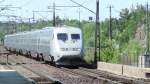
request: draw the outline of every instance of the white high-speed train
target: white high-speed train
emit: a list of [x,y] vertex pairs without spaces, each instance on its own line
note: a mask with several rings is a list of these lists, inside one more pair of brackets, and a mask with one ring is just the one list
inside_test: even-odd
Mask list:
[[82,60],[83,52],[82,35],[82,33],[80,29],[78,28],[66,26],[62,27],[47,27],[42,29],[29,31],[17,33],[10,35],[6,35],[4,39],[4,45],[7,50],[13,51],[21,53],[30,55],[30,56],[38,58],[42,58],[45,62],[52,62],[58,65],[72,65],[80,63],[80,60]]

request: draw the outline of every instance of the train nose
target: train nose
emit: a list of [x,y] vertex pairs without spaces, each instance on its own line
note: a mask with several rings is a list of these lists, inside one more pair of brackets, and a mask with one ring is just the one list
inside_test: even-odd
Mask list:
[[81,51],[81,48],[60,48],[60,51],[61,55],[71,56],[74,55],[79,55]]

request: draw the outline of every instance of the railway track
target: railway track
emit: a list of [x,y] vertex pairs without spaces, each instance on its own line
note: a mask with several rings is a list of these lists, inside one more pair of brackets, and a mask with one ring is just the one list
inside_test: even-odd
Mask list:
[[71,74],[78,74],[82,75],[86,77],[89,77],[95,79],[101,80],[103,82],[100,84],[111,84],[109,83],[114,84],[149,84],[149,82],[145,82],[142,80],[138,80],[134,78],[130,78],[123,76],[118,76],[118,75],[103,71],[101,71],[94,69],[96,70],[84,68],[75,69],[61,68],[63,71],[66,71]]
[[111,80],[118,81],[121,83],[126,84],[148,84],[148,82],[144,82],[143,80],[139,80],[134,78],[126,77],[127,76],[118,75],[108,72],[94,69],[93,71],[93,69],[89,69],[81,67],[81,68],[78,69],[82,72],[83,71],[84,71],[88,73],[92,73],[98,75],[100,77],[107,78]]
[[[57,79],[51,77],[46,74],[44,74],[44,72],[33,69],[35,67],[30,68],[26,66],[30,64],[32,65],[33,64],[41,64],[41,62],[37,63],[39,62],[31,63],[29,63],[29,64],[22,61],[22,60],[9,58],[9,63],[6,63],[6,66],[10,69],[14,69],[15,66],[21,66],[23,68],[28,70],[37,75],[38,75],[38,77],[34,77],[28,78],[26,78],[34,84],[65,84],[63,83]],[[7,57],[5,56],[2,57],[5,59],[7,59]],[[3,55],[2,52],[1,55]],[[15,54],[10,54],[13,55]]]
[[[144,82],[138,81],[133,80],[125,78],[126,77],[122,78],[121,76],[119,77],[117,77],[109,73],[108,74],[105,72],[100,71],[96,70],[83,68],[75,69],[61,68],[57,68],[53,66],[51,66],[47,64],[42,64],[42,62],[37,61],[29,59],[30,58],[26,58],[22,56],[15,56],[17,57],[9,58],[9,62],[11,62],[15,64],[18,64],[31,71],[39,75],[41,77],[39,78],[31,78],[37,82],[40,82],[37,84],[48,84],[51,82],[47,80],[49,79],[54,80],[56,79],[52,79],[55,78],[59,79],[59,81],[65,81],[66,84],[69,84],[72,80],[72,82],[75,82],[75,84],[80,84],[78,83],[82,84],[86,82],[87,82],[86,84],[115,84],[144,84]],[[67,78],[61,74],[55,74],[55,76],[51,77],[48,75],[51,69],[53,69],[57,71],[58,72],[63,73],[67,74],[66,73],[70,75],[80,77],[77,79],[81,82],[79,82],[76,80],[77,81],[73,81],[75,79],[71,77],[73,79],[69,80],[70,79],[68,76],[67,80],[70,82],[67,82],[65,78]],[[41,69],[40,71],[38,67],[35,68],[34,66],[39,65],[41,67],[47,67],[42,69],[45,69],[42,71]],[[25,62],[23,61],[24,59],[25,61]],[[32,64],[31,62],[32,60]],[[12,65],[11,67],[13,67]],[[56,82],[58,81],[54,81]],[[28,63],[25,63],[26,62]],[[88,81],[89,80],[91,81]]]
[[[100,84],[149,84],[149,82],[147,82],[141,79],[139,80],[140,79],[130,78],[125,76],[119,75],[114,74],[109,72],[97,70],[95,69],[89,69],[81,67],[78,69],[70,69],[62,67],[60,69],[64,72],[65,72],[75,75],[80,75],[86,77],[88,77],[94,80],[99,80],[101,81]],[[50,66],[49,65],[47,66],[52,67],[54,66]]]
[[[18,56],[12,55],[14,56],[9,56],[9,64],[13,63],[12,64],[12,65],[9,66],[13,67],[17,64],[19,66],[21,66],[41,76],[42,78],[41,77],[41,81],[43,77],[41,75],[43,75],[47,77],[47,78],[51,77],[49,78],[60,79],[58,80],[62,82],[61,83],[63,82],[63,84],[101,84],[101,82],[96,80],[90,79],[92,78],[87,78],[83,76],[79,75],[71,75],[70,73],[64,72],[58,68],[51,66],[52,67],[47,67],[51,65],[43,64],[37,62],[39,61],[32,60],[28,58],[24,58],[23,56]],[[22,60],[26,60],[25,62]],[[29,62],[32,61],[32,63]],[[26,62],[28,63],[25,63]]]
[[71,74],[78,74],[82,76],[90,78],[94,80],[101,81],[98,83],[103,84],[122,84],[122,83],[118,81],[110,80],[111,79],[101,77],[96,74],[95,74],[88,72],[82,71],[78,69],[71,70],[71,69],[66,68],[62,68],[60,69]]
[[[38,84],[51,84],[52,82],[58,84],[56,83],[71,84],[149,84],[142,80],[138,80],[131,78],[124,77],[115,75],[116,74],[109,73],[104,71],[100,71],[95,69],[89,69],[85,68],[73,69],[64,68],[59,68],[52,66],[51,66],[47,64],[43,64],[43,62],[34,60],[23,56],[17,56],[14,54],[13,54],[9,56],[9,59],[8,64],[13,64],[8,66],[10,67],[17,66],[21,66],[26,69],[30,70],[30,71],[35,73],[36,74],[40,76],[38,77],[34,78],[30,78],[33,80]],[[7,58],[6,56],[0,56],[3,57],[4,59],[8,59]],[[3,62],[7,62],[6,60]]]
[[[42,80],[42,79],[43,78],[44,78],[43,80],[46,80],[46,78],[47,78],[51,79],[55,78],[56,79],[60,79],[58,80],[62,82],[61,83],[63,82],[64,84],[68,84],[72,83],[77,84],[119,84],[119,82],[109,80],[109,79],[104,78],[100,77],[96,77],[92,75],[85,75],[82,73],[78,74],[80,73],[71,72],[73,73],[71,75],[70,72],[65,69],[59,68],[57,68],[53,66],[51,66],[47,64],[42,64],[40,61],[39,63],[36,61],[32,60],[32,61],[33,63],[26,63],[22,60],[26,60],[26,62],[27,62],[31,61],[31,59],[26,58],[19,56],[14,56],[13,59],[10,55],[9,62],[12,62],[14,64],[18,64],[23,67],[39,75],[40,75],[41,78],[39,79]],[[52,77],[49,75],[52,75],[51,73],[55,73],[53,75]],[[39,69],[40,66],[43,69]],[[37,77],[36,79],[33,79],[36,81],[37,78],[39,80]],[[52,70],[56,72],[51,72]],[[12,64],[11,67],[13,67]],[[47,77],[45,78],[43,76]],[[40,82],[39,84],[41,84]],[[44,82],[43,84],[45,84]]]

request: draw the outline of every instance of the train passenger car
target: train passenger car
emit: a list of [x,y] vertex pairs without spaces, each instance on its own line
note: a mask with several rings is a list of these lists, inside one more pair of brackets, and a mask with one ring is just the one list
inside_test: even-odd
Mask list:
[[17,52],[30,55],[33,57],[40,58],[44,58],[42,59],[46,62],[52,62],[58,65],[69,65],[79,64],[82,59],[83,53],[82,35],[81,29],[73,27],[69,27],[65,26],[66,27],[47,27],[42,29],[29,31],[18,33],[10,35],[6,35],[4,41],[4,45],[6,48],[8,50]]

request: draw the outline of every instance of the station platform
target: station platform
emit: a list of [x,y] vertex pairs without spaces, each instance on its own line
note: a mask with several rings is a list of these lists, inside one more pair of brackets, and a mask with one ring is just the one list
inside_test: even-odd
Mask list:
[[0,84],[33,84],[32,81],[27,80],[27,79],[19,74],[14,70],[0,70]]

